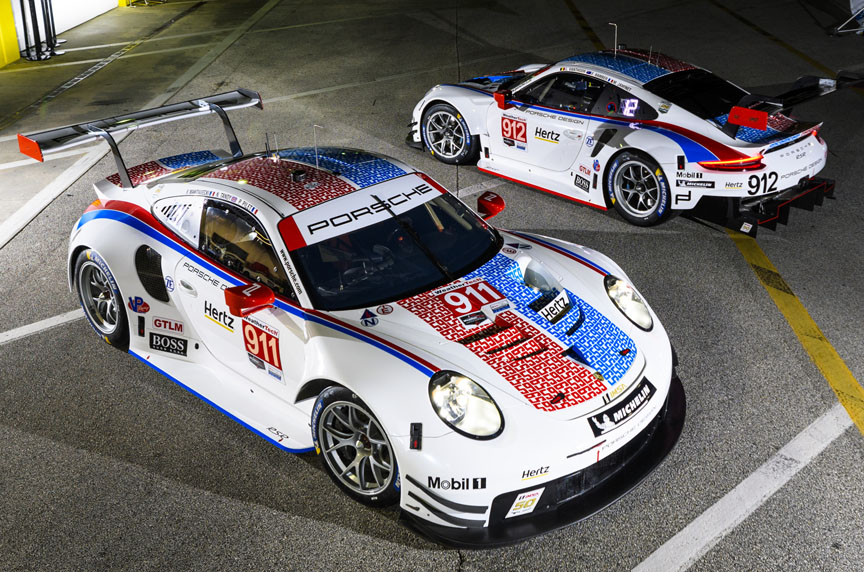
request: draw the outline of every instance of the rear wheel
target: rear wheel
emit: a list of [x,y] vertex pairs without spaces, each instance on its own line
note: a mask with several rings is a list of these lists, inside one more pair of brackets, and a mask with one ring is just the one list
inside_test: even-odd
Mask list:
[[467,123],[459,112],[449,104],[437,104],[429,107],[424,113],[422,118],[421,131],[424,144],[439,161],[449,164],[460,165],[475,162],[479,156],[479,137],[470,133]]
[[87,249],[79,253],[75,262],[74,278],[79,301],[89,322],[100,337],[110,344],[124,351],[128,350],[129,342],[128,321],[118,286],[104,259],[94,250]]
[[349,496],[367,505],[379,507],[391,505],[399,500],[398,481],[398,471],[395,456],[388,438],[381,425],[365,404],[353,392],[341,387],[331,387],[321,392],[313,410],[313,428],[316,444],[322,456],[325,469],[333,481]]
[[668,182],[662,170],[656,162],[646,156],[629,152],[624,152],[617,156],[610,166],[607,173],[606,190],[615,209],[626,221],[638,226],[653,226],[668,218],[670,213],[670,194]]

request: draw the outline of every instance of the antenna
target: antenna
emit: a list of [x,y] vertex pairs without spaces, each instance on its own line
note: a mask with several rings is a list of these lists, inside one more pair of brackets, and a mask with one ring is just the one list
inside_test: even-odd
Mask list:
[[265,154],[270,157],[271,152],[269,142],[269,137],[267,132],[265,130]]
[[273,154],[273,156],[274,160],[278,160],[279,156],[278,157],[279,149],[278,142],[276,133],[274,133],[274,146],[275,150]]
[[317,133],[316,129],[320,128],[323,129],[324,127],[313,123],[313,136],[315,151],[316,169],[320,168],[319,167],[318,154],[317,139]]
[[617,40],[618,26],[615,22],[610,22],[607,24],[614,27],[614,36],[613,53],[614,57],[617,57],[617,50],[618,44]]
[[650,65],[651,61],[651,57],[653,49],[653,45],[651,45],[650,47],[649,45],[649,51],[648,62]]

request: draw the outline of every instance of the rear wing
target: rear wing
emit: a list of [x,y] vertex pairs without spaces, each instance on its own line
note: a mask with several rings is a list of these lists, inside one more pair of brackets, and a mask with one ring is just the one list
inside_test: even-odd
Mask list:
[[263,110],[262,97],[256,92],[244,89],[234,91],[127,114],[25,135],[18,134],[19,148],[20,152],[41,162],[45,155],[53,153],[75,146],[102,139],[108,143],[114,156],[123,188],[129,188],[133,186],[116,142],[113,135],[128,133],[137,129],[164,123],[208,115],[215,112],[222,121],[228,139],[230,151],[235,158],[243,155],[241,148],[226,111],[255,106]]
[[793,85],[791,89],[777,96],[768,96],[756,94],[747,94],[730,111],[728,119],[723,128],[723,132],[733,138],[737,135],[740,125],[765,130],[768,116],[788,112],[795,106],[847,87],[855,87],[864,85],[864,74],[847,71],[840,71],[834,79],[806,76],[800,77]]

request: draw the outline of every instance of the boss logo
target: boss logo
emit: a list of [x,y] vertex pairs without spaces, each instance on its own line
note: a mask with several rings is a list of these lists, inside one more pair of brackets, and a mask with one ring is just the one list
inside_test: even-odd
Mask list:
[[150,333],[149,344],[151,349],[173,354],[185,356],[187,355],[187,340],[157,333],[152,332]]

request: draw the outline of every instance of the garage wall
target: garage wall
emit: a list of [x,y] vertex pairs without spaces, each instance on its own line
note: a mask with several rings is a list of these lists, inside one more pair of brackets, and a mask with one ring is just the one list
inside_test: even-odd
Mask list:
[[[118,6],[118,0],[52,0],[55,26],[58,35]],[[24,48],[23,30],[20,9],[20,0],[0,0],[0,4],[10,4],[17,24],[19,50]],[[37,2],[37,19],[41,22],[41,2]],[[29,1],[24,3],[28,9]],[[0,8],[0,16],[2,16],[2,8]]]
[[19,50],[17,40],[17,35],[13,16],[11,0],[0,0],[0,68],[11,62],[19,58]]

